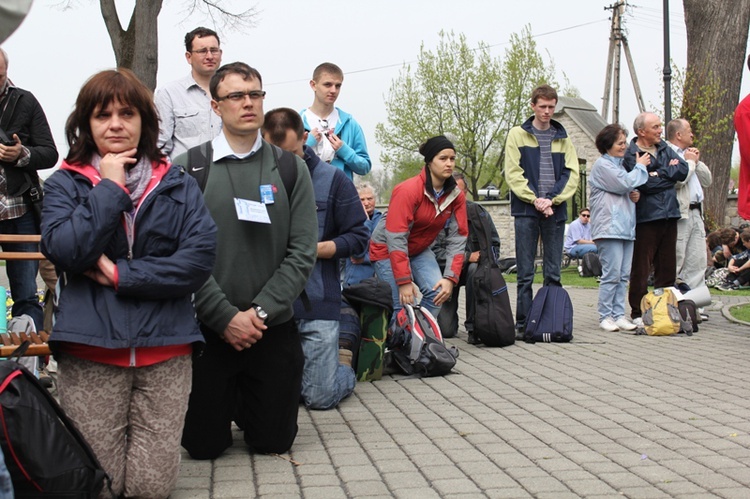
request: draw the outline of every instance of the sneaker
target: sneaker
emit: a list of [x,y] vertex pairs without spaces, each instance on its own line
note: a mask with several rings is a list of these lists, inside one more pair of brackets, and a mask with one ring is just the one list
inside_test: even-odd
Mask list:
[[610,317],[605,317],[600,323],[600,328],[606,331],[611,332],[615,332],[619,330],[619,329],[614,320]]
[[482,343],[479,337],[472,331],[468,331],[467,334],[467,343],[471,345],[478,345]]
[[635,317],[637,318],[633,318],[631,322],[637,327],[635,328],[642,328],[645,326],[641,317]]
[[728,292],[729,291],[735,291],[739,289],[739,285],[733,282],[725,282],[716,286],[716,288],[722,291]]
[[615,321],[615,325],[622,331],[634,331],[637,327],[635,324],[625,317],[624,316],[619,318]]

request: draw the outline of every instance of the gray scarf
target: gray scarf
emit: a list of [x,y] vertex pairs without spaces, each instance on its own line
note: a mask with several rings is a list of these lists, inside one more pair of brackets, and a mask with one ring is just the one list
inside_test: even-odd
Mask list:
[[[126,183],[125,185],[130,192],[130,197],[135,207],[144,193],[152,177],[152,170],[151,161],[146,158],[141,158],[130,170],[126,170]],[[101,175],[100,164],[101,158],[98,153],[95,153],[92,159],[92,165]]]

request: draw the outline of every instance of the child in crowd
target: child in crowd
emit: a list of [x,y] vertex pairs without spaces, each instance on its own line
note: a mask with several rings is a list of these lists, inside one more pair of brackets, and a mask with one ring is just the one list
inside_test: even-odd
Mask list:
[[729,274],[725,282],[716,287],[723,291],[733,291],[747,285],[750,281],[750,229],[745,228],[740,235],[741,242],[745,250],[733,256],[728,265]]

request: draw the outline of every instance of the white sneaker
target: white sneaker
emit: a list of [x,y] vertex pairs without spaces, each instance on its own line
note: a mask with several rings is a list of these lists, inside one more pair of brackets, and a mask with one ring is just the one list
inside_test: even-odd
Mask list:
[[618,326],[616,325],[614,320],[610,317],[605,317],[600,323],[600,328],[606,331],[611,332],[615,332],[619,330]]
[[636,329],[636,325],[629,320],[623,316],[616,320],[615,324],[620,330],[627,331],[632,331]]
[[643,321],[641,317],[637,317],[637,318],[632,319],[632,323],[638,328],[639,327],[644,327],[644,325]]

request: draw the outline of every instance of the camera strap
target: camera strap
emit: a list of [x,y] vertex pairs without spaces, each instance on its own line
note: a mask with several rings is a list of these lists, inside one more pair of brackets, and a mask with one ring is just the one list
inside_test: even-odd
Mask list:
[[0,102],[0,128],[7,132],[7,127],[12,117],[18,98],[14,94],[12,87],[9,87],[5,96]]

